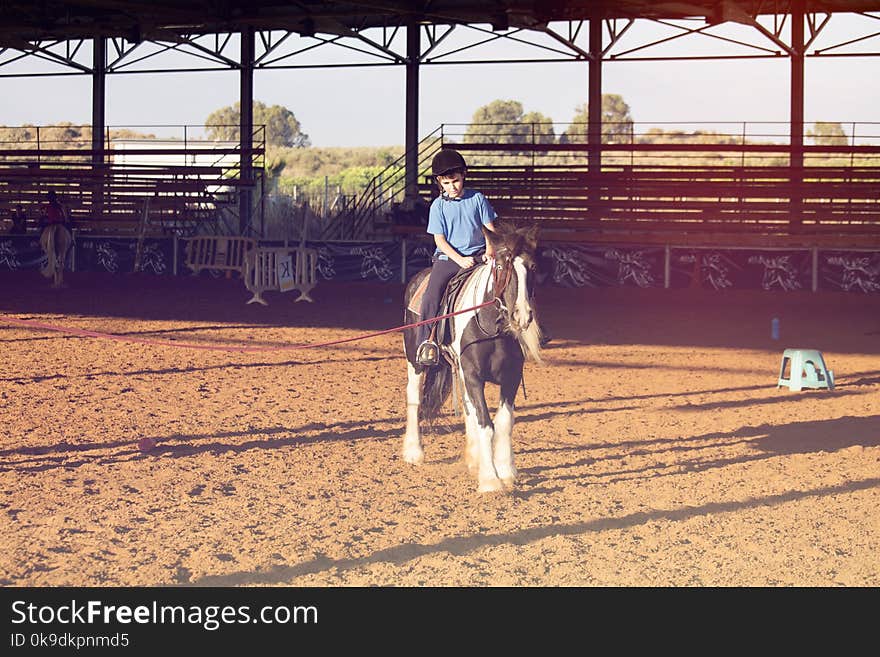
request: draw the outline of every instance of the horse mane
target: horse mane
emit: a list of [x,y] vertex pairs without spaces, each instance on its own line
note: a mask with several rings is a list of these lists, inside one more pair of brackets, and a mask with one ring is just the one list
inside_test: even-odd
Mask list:
[[[535,268],[539,228],[537,223],[520,225],[510,222],[498,222],[494,233],[483,228],[487,242],[491,242],[495,250],[496,257],[501,262],[505,259],[521,258],[527,268]],[[514,333],[527,359],[542,363],[541,349],[542,337],[539,323],[536,316],[526,330]]]

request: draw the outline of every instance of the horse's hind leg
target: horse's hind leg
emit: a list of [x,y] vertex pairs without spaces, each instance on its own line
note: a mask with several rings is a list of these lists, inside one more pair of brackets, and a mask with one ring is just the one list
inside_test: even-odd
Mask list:
[[412,364],[407,361],[407,386],[406,391],[407,405],[406,428],[404,437],[402,454],[404,461],[413,464],[421,464],[425,458],[420,438],[419,423],[419,410],[422,384],[425,376],[424,372],[417,374]]

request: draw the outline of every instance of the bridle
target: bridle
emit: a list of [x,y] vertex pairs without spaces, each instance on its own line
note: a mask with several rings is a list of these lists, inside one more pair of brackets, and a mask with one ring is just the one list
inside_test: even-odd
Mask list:
[[[505,315],[510,322],[510,311],[505,305],[503,299],[503,295],[512,278],[513,268],[513,258],[507,257],[502,265],[497,259],[492,259],[487,263],[491,268],[493,286],[494,302],[497,307],[498,317],[496,323],[495,332],[491,333],[484,328],[480,320],[480,316],[479,312],[475,313],[475,320],[477,325],[481,332],[489,338],[494,338],[500,335],[500,321]],[[501,252],[507,251],[507,247],[502,247]],[[475,295],[478,289],[475,286]]]
[[[507,312],[507,308],[504,306],[501,298],[512,277],[513,267],[513,258],[507,257],[503,265],[493,258],[492,265],[493,291],[495,295],[494,301],[498,304],[500,310]],[[506,248],[501,250],[507,251]]]

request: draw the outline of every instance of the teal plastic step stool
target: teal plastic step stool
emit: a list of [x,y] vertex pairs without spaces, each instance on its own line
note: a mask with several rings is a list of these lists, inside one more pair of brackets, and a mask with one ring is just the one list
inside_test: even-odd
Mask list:
[[[806,349],[786,348],[783,353],[777,387],[787,386],[793,391],[799,391],[803,388],[826,388],[830,390],[834,390],[834,380],[833,371],[828,370],[820,351],[812,349]],[[790,362],[789,378],[784,378],[786,366]]]

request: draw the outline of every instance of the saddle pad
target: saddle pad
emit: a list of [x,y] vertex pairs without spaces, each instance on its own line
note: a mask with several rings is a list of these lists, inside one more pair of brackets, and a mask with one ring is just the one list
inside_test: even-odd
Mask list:
[[421,307],[421,301],[428,284],[430,276],[425,276],[415,291],[411,298],[407,307],[408,310],[413,313],[420,316]]
[[[456,302],[463,290],[468,280],[473,276],[481,269],[483,265],[477,265],[477,266],[461,270],[454,275],[448,283],[440,302],[440,313],[441,315],[450,313],[454,311]],[[448,344],[453,340],[452,327],[453,321],[451,317],[438,321],[436,333],[436,338],[440,344]]]
[[[457,272],[449,282],[442,298],[440,306],[442,313],[451,312],[451,304],[464,284],[465,281],[478,269],[475,267]],[[421,316],[421,301],[427,288],[430,276],[425,276],[414,292],[407,306],[407,310],[417,315]]]

